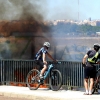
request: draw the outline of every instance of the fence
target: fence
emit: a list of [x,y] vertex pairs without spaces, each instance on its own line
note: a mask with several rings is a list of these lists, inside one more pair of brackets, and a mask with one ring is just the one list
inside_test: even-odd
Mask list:
[[[0,65],[0,83],[4,85],[4,84],[7,85],[11,85],[12,83],[17,85],[18,84],[24,84],[26,87],[26,77],[29,71],[34,68],[36,67],[38,68],[40,67],[36,66],[33,60],[8,60],[2,59]],[[56,66],[57,68],[58,69],[59,69],[62,75],[63,80],[62,85],[66,86],[79,87],[83,87],[83,83],[84,73],[81,62],[73,62],[65,61],[61,61],[61,64],[60,64]],[[48,80],[47,83],[45,84],[48,84]]]

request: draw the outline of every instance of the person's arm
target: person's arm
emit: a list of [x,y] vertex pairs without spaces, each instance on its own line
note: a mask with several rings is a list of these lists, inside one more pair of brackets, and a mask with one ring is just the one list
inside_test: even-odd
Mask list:
[[83,58],[82,63],[85,64],[88,57],[87,53]]
[[56,62],[56,60],[47,52],[48,57],[52,59],[52,60]]

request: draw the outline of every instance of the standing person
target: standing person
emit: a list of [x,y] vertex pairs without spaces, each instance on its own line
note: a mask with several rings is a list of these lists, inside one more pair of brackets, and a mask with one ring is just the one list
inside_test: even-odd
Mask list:
[[44,42],[42,49],[41,47],[40,49],[35,56],[35,60],[38,65],[42,68],[40,75],[40,79],[43,80],[43,75],[47,68],[48,68],[47,65],[46,56],[47,56],[51,59],[56,62],[56,61],[48,52],[49,46],[50,48],[50,43],[48,42]]
[[[100,59],[100,53],[98,53],[99,49],[100,49],[100,45],[97,43],[95,43],[93,47],[94,49],[93,50],[89,50],[87,53],[86,55],[85,53],[85,56],[83,58],[82,64],[84,68],[84,85],[86,92],[85,91],[84,95],[92,95],[92,90],[94,82],[94,79],[96,75],[96,66],[93,64],[96,64],[98,59]],[[88,88],[88,83],[90,77],[90,84]]]

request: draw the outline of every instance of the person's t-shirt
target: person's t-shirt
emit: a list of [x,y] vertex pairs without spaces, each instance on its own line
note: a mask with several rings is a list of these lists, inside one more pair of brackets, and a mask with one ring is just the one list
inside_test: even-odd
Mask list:
[[[87,52],[88,58],[92,58],[94,55],[95,57],[96,51],[94,50],[90,50]],[[96,60],[100,59],[100,54],[99,52],[97,59],[94,61],[98,61]]]
[[43,62],[42,56],[44,52],[46,54],[48,51],[46,48],[42,47],[37,53],[35,56],[35,60],[42,60]]

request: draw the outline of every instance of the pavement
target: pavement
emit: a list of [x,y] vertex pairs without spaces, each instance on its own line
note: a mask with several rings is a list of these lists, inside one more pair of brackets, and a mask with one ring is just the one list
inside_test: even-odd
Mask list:
[[1,85],[0,88],[0,96],[12,97],[15,98],[13,97],[18,98],[23,98],[23,100],[25,99],[32,100],[99,100],[100,98],[100,94],[87,95],[83,95],[85,90],[82,88],[81,88],[77,90],[65,90],[61,89],[57,91],[53,91],[46,88],[40,88],[37,90],[29,90],[29,88],[27,87],[11,86],[9,86]]

